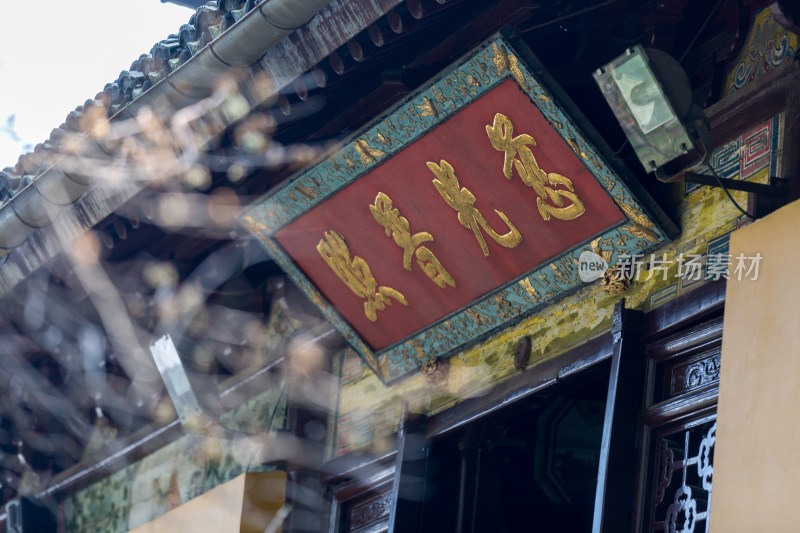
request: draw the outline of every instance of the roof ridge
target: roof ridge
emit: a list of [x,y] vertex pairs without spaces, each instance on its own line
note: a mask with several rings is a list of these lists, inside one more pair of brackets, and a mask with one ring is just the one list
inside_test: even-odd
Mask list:
[[[140,55],[127,70],[122,70],[117,79],[106,84],[103,90],[68,113],[64,122],[52,130],[48,139],[35,145],[33,150],[19,156],[16,164],[0,169],[0,208],[54,164],[56,159],[66,154],[62,142],[69,134],[85,134],[89,124],[94,124],[98,117],[92,109],[105,110],[104,116],[110,119],[151,87],[168,76],[262,2],[264,0],[211,0],[199,7],[190,17],[188,22],[180,27],[178,34],[171,34],[154,45],[148,53]],[[91,117],[88,121],[83,118],[86,113]]]

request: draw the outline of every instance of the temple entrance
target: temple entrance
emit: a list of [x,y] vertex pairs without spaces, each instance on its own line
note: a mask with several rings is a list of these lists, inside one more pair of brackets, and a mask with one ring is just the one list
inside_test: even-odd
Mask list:
[[503,410],[431,445],[427,495],[430,499],[423,505],[423,531],[501,532],[540,531],[591,531],[608,381],[607,374],[598,372],[595,379],[578,387],[553,392],[545,398],[534,398]]

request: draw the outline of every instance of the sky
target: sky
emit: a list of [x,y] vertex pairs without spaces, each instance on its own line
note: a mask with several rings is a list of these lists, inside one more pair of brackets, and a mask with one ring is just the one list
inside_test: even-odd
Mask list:
[[155,43],[178,30],[192,16],[193,10],[156,0],[30,0],[23,2],[3,2],[3,28],[0,32],[0,169],[15,165],[18,157],[49,137],[51,130],[63,123],[68,113],[101,91],[105,84],[116,80],[119,74],[143,53],[148,53]]

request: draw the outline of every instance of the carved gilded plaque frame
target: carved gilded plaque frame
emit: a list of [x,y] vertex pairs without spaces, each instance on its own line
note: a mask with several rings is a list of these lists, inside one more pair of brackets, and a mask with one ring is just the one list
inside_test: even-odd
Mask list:
[[[241,221],[263,244],[272,257],[340,332],[384,383],[389,383],[413,371],[434,357],[446,357],[583,286],[577,267],[580,253],[591,249],[589,241],[598,239],[606,253],[611,250],[611,265],[622,255],[643,254],[664,245],[676,230],[635,184],[630,185],[606,160],[607,147],[586,137],[589,127],[523,45],[496,35],[351,138],[342,149],[319,164],[288,179],[246,212]],[[358,180],[502,83],[512,80],[557,132],[564,144],[579,160],[623,215],[622,220],[590,239],[566,250],[518,277],[400,341],[376,351],[324,296],[275,238],[276,233]]]

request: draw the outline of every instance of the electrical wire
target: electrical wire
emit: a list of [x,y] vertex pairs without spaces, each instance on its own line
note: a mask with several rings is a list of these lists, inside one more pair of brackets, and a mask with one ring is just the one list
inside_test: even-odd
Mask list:
[[619,157],[620,152],[624,149],[629,142],[627,139],[626,139],[618,149],[614,152],[614,156],[617,157]]
[[754,220],[756,219],[745,210],[736,202],[718,174],[714,168],[709,164],[709,168],[718,185],[722,188],[725,193],[730,201],[739,211],[750,219]]
[[548,26],[595,10],[619,1],[617,0],[606,0],[606,1],[596,4],[574,12],[566,14],[525,29],[520,32],[520,34],[524,34]]

